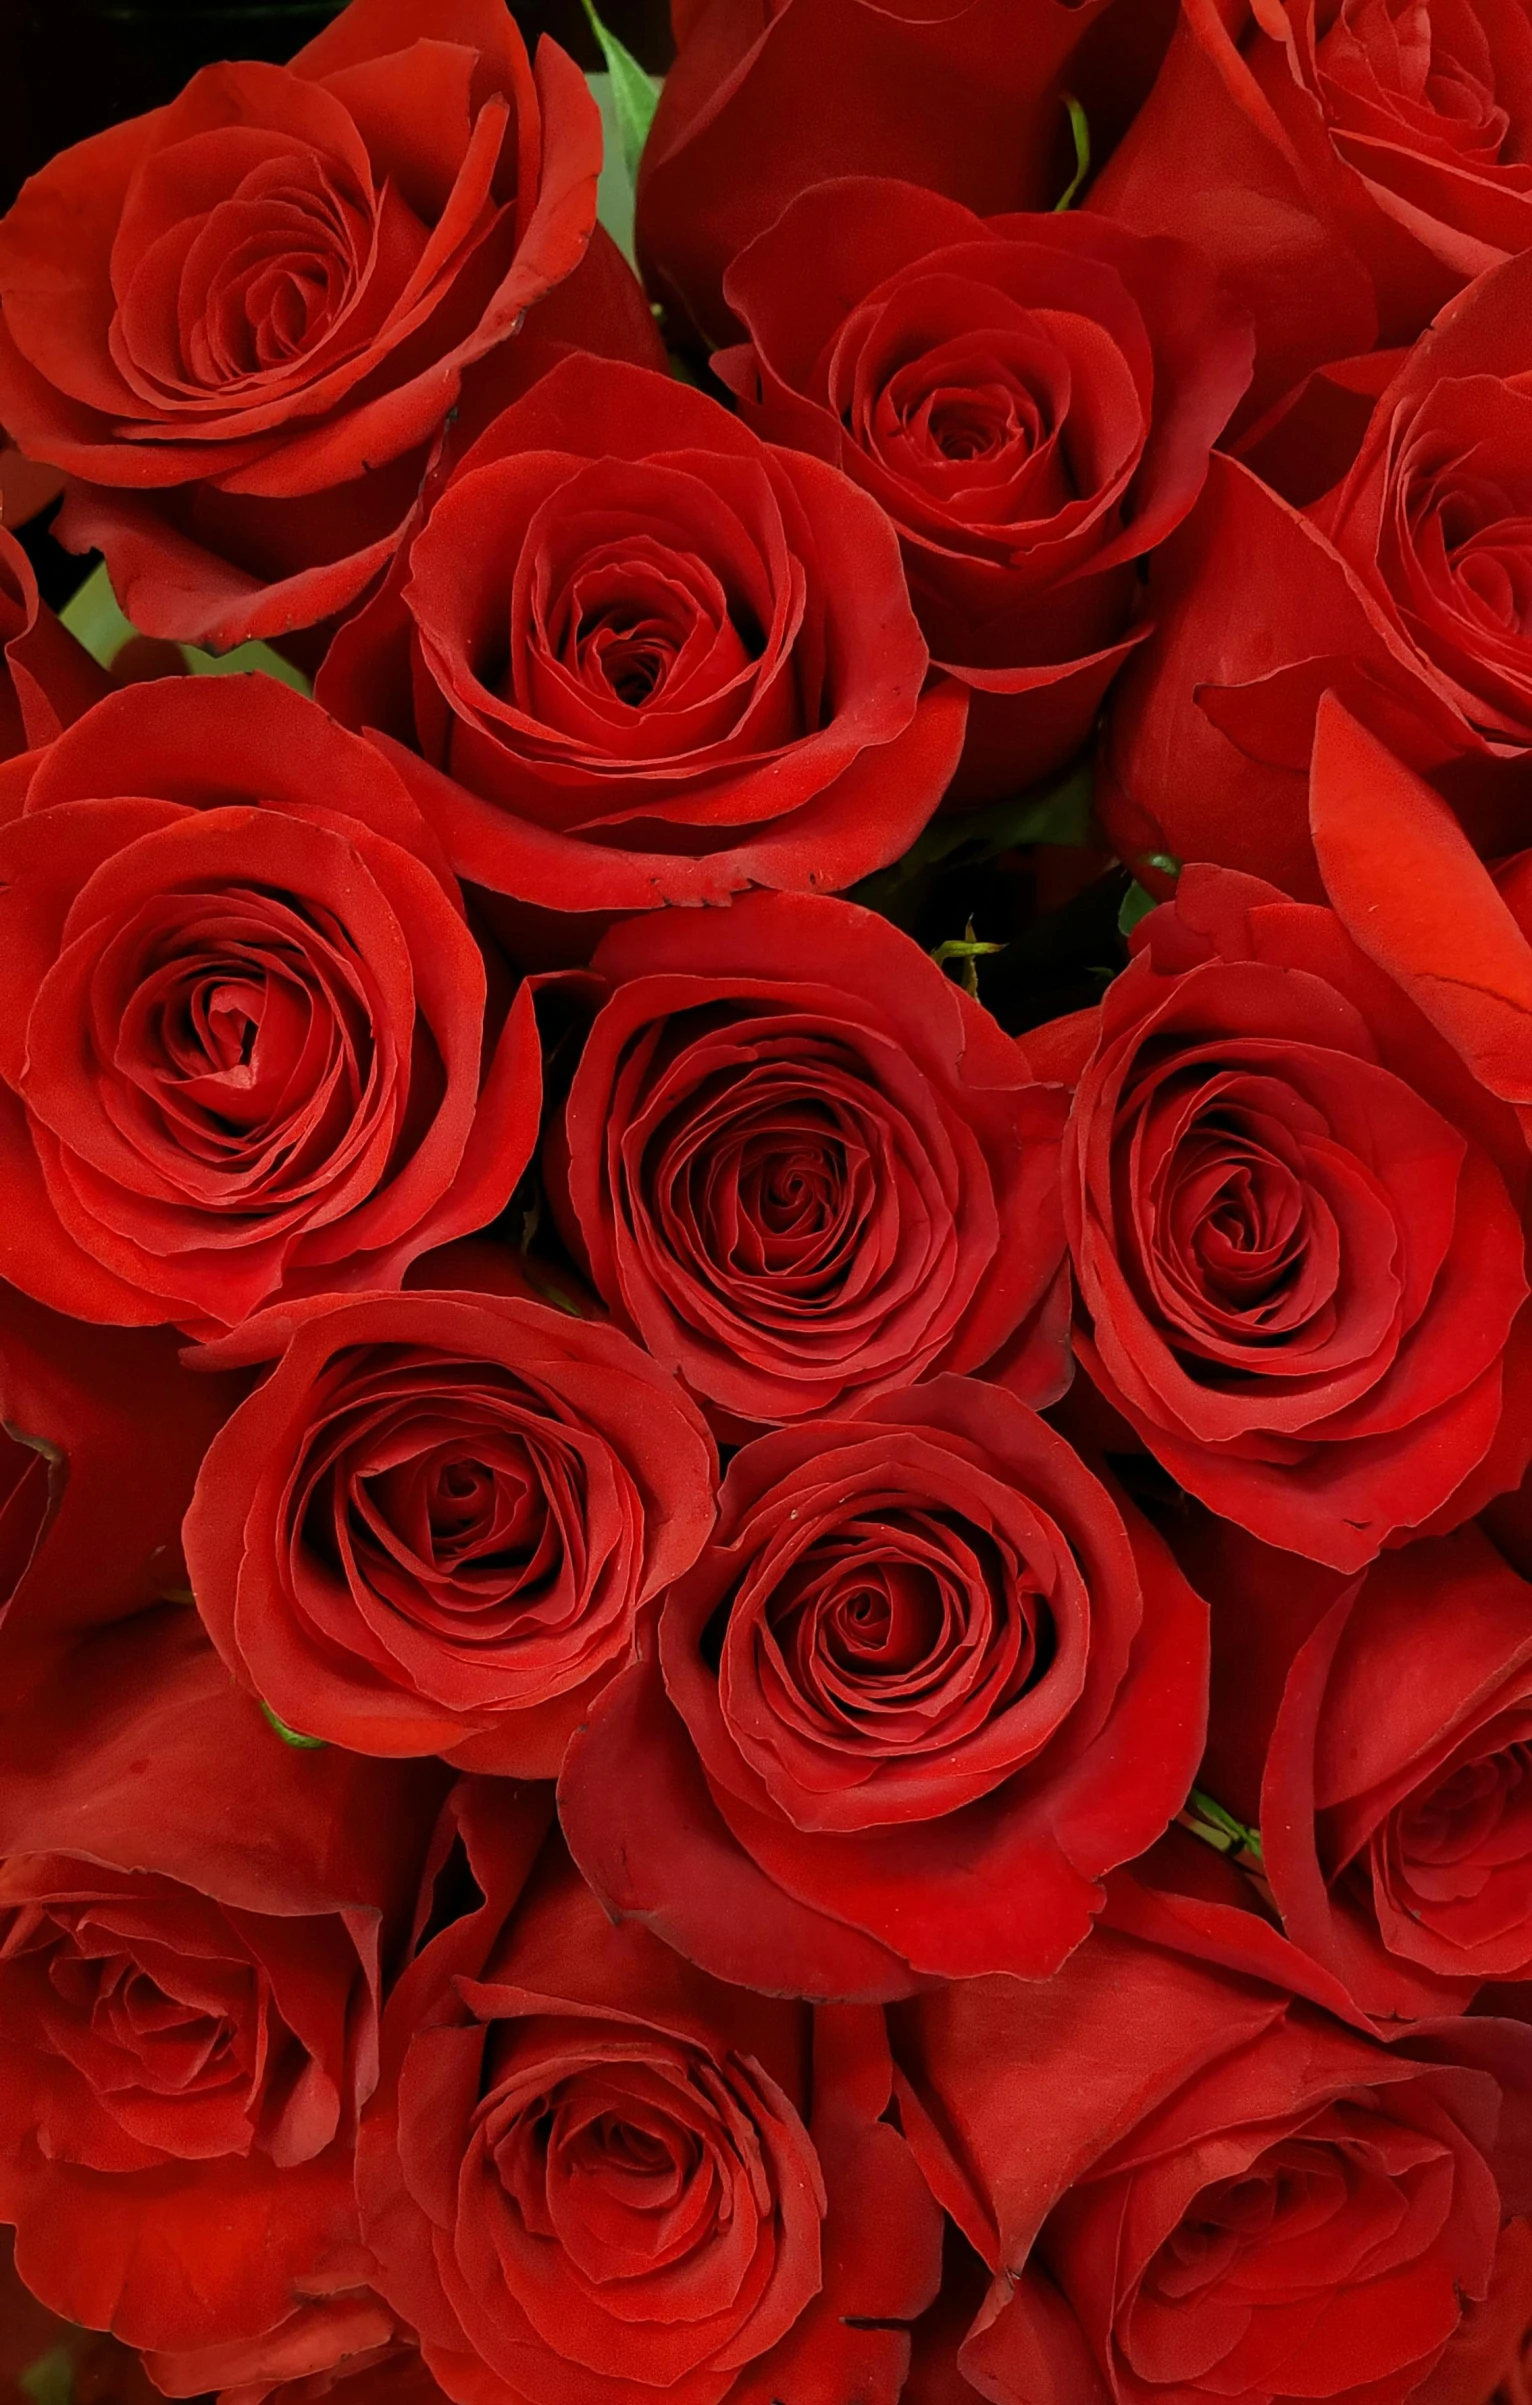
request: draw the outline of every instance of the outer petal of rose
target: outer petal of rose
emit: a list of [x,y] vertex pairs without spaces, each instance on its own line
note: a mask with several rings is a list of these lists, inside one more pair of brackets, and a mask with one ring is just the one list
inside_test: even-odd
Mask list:
[[1514,918],[1446,803],[1345,710],[1334,696],[1326,696],[1317,719],[1310,798],[1310,826],[1328,897],[1355,942],[1407,993],[1489,1090],[1520,1108],[1532,1133],[1532,1026],[1532,944]]
[[382,734],[371,738],[411,788],[421,809],[440,834],[461,875],[497,891],[558,911],[653,910],[670,903],[723,903],[752,886],[837,893],[900,856],[930,820],[960,756],[968,706],[965,689],[944,678],[923,694],[910,727],[892,742],[863,752],[838,780],[783,821],[763,826],[701,855],[621,850],[532,826],[459,786]]
[[1499,2237],[1489,2292],[1482,2301],[1470,2304],[1459,2327],[1433,2371],[1410,2395],[1409,2405],[1483,2405],[1484,2400],[1499,2393],[1497,2382],[1510,2377],[1522,2356],[1523,2341],[1532,2322],[1532,2225],[1518,2219],[1507,2223]]
[[[179,1528],[202,1452],[246,1382],[236,1375],[202,1377],[180,1366],[177,1340],[168,1332],[107,1329],[53,1314],[8,1286],[0,1288],[0,1415],[9,1449],[31,1464],[35,1509],[30,1528],[17,1530],[19,1575],[0,1605],[3,1652],[0,1693],[8,1694],[81,1631],[138,1612],[184,1584]],[[144,1426],[154,1428],[153,1447],[143,1445]]]
[[998,2405],[1035,2405],[1035,2400],[1046,2399],[1049,2405],[1111,2405],[1110,2394],[1072,2307],[1041,2265],[1035,2264],[997,2280],[959,2351],[958,2366],[976,2393]]
[[22,1292],[66,1315],[126,1328],[150,1328],[175,1320],[180,1307],[173,1298],[154,1296],[123,1281],[74,1242],[60,1226],[44,1184],[24,1106],[8,1089],[0,1091],[0,1180],[6,1192],[6,1208],[0,1228],[0,1273]]
[[[1055,2201],[1101,2154],[1186,2083],[1282,2019],[1289,2002],[1275,1990],[1233,1983],[1221,1972],[1114,1931],[1100,1931],[1045,1983],[992,1978],[956,1983],[896,2007],[891,2014],[895,2059],[929,2114],[911,2140],[920,2161],[952,2148],[995,2210],[1003,2264],[1020,2264]],[[1040,2093],[1050,2098],[1046,2118],[1035,2110]]]
[[[1326,537],[1235,461],[1215,452],[1198,506],[1154,558],[1147,599],[1156,630],[1118,680],[1097,807],[1120,854],[1138,872],[1145,853],[1213,863],[1262,876],[1301,900],[1322,896],[1308,828],[1307,783],[1315,714],[1323,691],[1333,687],[1410,749],[1414,765],[1431,772],[1457,753],[1482,754],[1482,747],[1429,684]],[[1263,561],[1263,604],[1258,633],[1244,605],[1243,582],[1251,556]]]
[[300,2304],[284,2325],[255,2341],[182,2354],[155,2353],[148,2366],[156,2385],[167,2395],[190,2397],[231,2390],[262,2396],[282,2381],[304,2379],[343,2365],[346,2359],[389,2344],[400,2328],[391,2310],[367,2288],[350,2286],[332,2295]]
[[[1249,23],[1248,6],[1221,9],[1215,0],[1188,0],[1151,97],[1095,184],[1087,204],[1138,232],[1163,232],[1192,243],[1214,262],[1256,323],[1257,372],[1244,416],[1253,418],[1320,361],[1370,350],[1377,338],[1378,322],[1371,277],[1343,237],[1321,217],[1305,166],[1236,47],[1230,23]],[[1185,141],[1189,124],[1198,129],[1195,144]]]
[[111,690],[111,680],[98,663],[40,600],[35,575],[26,553],[12,535],[0,528],[0,608],[20,623],[3,644],[14,698],[15,723],[9,698],[0,697],[0,739],[11,754],[52,740],[61,730]]
[[685,1728],[665,1693],[656,1662],[639,1663],[614,1681],[569,1749],[560,1781],[559,1808],[566,1839],[582,1871],[613,1914],[633,1917],[717,1977],[775,1994],[810,1994],[869,2002],[908,1995],[921,1984],[897,1955],[862,1933],[798,1903],[775,1886],[738,1844],[716,1807]]

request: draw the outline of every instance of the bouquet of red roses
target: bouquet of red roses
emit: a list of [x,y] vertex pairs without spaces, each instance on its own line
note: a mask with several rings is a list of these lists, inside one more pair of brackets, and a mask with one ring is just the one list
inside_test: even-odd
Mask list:
[[204,65],[175,97],[58,152],[0,219],[0,641],[0,2222],[14,2229],[0,2369],[34,2405],[340,2398],[359,2405],[1526,2405],[1532,2246],[1532,12],[1506,0],[682,0],[662,81],[591,10],[596,76],[496,0],[352,0],[289,59]]

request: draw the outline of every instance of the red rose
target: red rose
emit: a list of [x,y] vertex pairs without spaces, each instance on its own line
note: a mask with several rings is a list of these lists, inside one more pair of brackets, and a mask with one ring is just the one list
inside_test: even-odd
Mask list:
[[[1327,689],[1449,798],[1482,852],[1508,852],[1523,841],[1527,761],[1532,752],[1532,638],[1518,597],[1532,577],[1532,254],[1479,281],[1407,355],[1373,408],[1357,457],[1340,489],[1301,513],[1232,460],[1216,457],[1200,505],[1151,563],[1148,609],[1156,627],[1116,686],[1098,805],[1124,858],[1211,859],[1270,878],[1306,899],[1319,894],[1308,830],[1307,781],[1318,703]],[[1261,561],[1260,606],[1252,607],[1248,564]]]
[[384,1941],[412,1890],[420,1853],[412,1833],[434,1792],[428,1777],[341,1754],[290,1750],[232,1685],[190,1613],[177,1609],[102,1636],[0,1729],[0,2217],[18,2224],[17,2266],[31,2289],[65,2316],[146,2347],[195,2348],[255,2336],[282,2324],[302,2296],[338,2284],[358,2255],[351,2168],[357,2113],[377,2077],[377,2011]]
[[1024,1052],[904,935],[871,912],[826,898],[753,896],[722,913],[666,913],[612,930],[593,964],[609,996],[589,1034],[548,1162],[557,1207],[598,1291],[622,1324],[734,1429],[802,1417],[946,1368],[1008,1374],[1031,1399],[1051,1399],[1065,1380],[1057,1284],[1063,1249],[1056,1180],[1064,1095],[1037,1082]]
[[640,170],[637,241],[647,280],[673,313],[711,343],[729,341],[738,331],[720,289],[728,263],[802,192],[828,178],[862,174],[893,176],[944,194],[980,213],[1052,207],[1069,184],[1074,165],[1063,91],[1084,95],[1097,161],[1152,79],[1168,33],[1167,6],[1156,0],[969,0],[671,0],[678,56],[667,78]]
[[569,1735],[603,1684],[632,1661],[652,1599],[694,1561],[714,1521],[715,1454],[700,1416],[670,1376],[616,1330],[498,1294],[422,1292],[317,1303],[264,1314],[209,1350],[210,1361],[277,1364],[208,1450],[185,1529],[188,1564],[200,1611],[228,1667],[291,1727],[365,1753],[440,1754],[469,1767],[533,1777],[555,1776]]
[[1532,1592],[1477,1530],[1465,1529],[1384,1557],[1332,1605],[1291,1661],[1267,1750],[1259,1813],[1265,1873],[1288,1935],[1336,1974],[1370,2014],[1410,2017],[1461,2009],[1484,1981],[1532,1977],[1532,1798],[1526,1793],[1532,1730]]
[[103,542],[137,624],[147,632],[220,645],[309,625],[355,600],[386,559],[415,496],[428,448],[471,365],[514,334],[524,313],[579,265],[595,220],[600,118],[577,67],[546,39],[533,66],[503,0],[355,0],[285,68],[256,62],[205,67],[176,102],[67,149],[30,181],[0,228],[0,417],[25,451],[67,469],[91,488],[68,505],[63,536],[82,549]]
[[1259,349],[1256,396],[1269,401],[1318,361],[1412,339],[1467,281],[1532,246],[1532,179],[1525,164],[1532,135],[1532,50],[1525,0],[1436,0],[1401,8],[1395,0],[1182,0],[1180,23],[1155,89],[1093,191],[1091,204],[1142,230],[1174,232],[1203,248],[1256,319]]
[[885,2121],[891,2071],[881,2013],[854,2007],[818,2011],[728,1988],[692,1969],[640,1928],[612,1929],[555,1844],[526,1882],[548,1814],[536,1791],[466,1781],[448,1801],[425,1908],[456,1860],[477,1890],[477,1906],[429,1941],[397,1985],[385,2015],[383,2080],[361,2135],[358,2176],[363,2220],[385,2293],[418,2332],[426,2365],[458,2405],[645,2405],[661,2394],[683,2405],[824,2405],[832,2397],[895,2405],[908,2359],[907,2324],[935,2291],[940,2228],[901,2139]]
[[946,1379],[757,1440],[734,1459],[722,1490],[718,1538],[663,1604],[657,1655],[615,1682],[566,1757],[559,1809],[572,1852],[601,1897],[719,1975],[777,1991],[875,1998],[910,1994],[929,1977],[1048,1976],[1086,1936],[1101,1902],[1100,1874],[1150,1846],[1185,1799],[1203,1746],[1207,1692],[1206,1613],[1150,1529],[1095,1478],[1064,1440],[1006,1393],[978,1382]]
[[1045,775],[1085,741],[1110,678],[1145,629],[1128,632],[1139,583],[1135,564],[1187,514],[1206,474],[1208,451],[1249,379],[1249,332],[1193,252],[1077,215],[1004,216],[990,220],[907,184],[862,178],[820,185],[801,197],[729,267],[724,291],[751,339],[713,362],[759,434],[812,452],[848,473],[880,502],[899,530],[912,594],[933,658],[974,693],[958,797],[989,800]]
[[20,769],[21,811],[0,832],[0,1078],[8,1209],[0,1260],[15,1284],[77,1317],[216,1330],[281,1292],[395,1283],[416,1254],[487,1223],[504,1206],[533,1147],[539,1104],[538,1043],[525,990],[507,1007],[465,922],[460,894],[403,787],[379,756],[281,684],[260,678],[170,679],[111,696]]
[[1457,1525],[1522,1476],[1532,1429],[1519,1394],[1527,1340],[1525,1238],[1527,1155],[1510,1111],[1474,1083],[1413,1003],[1355,947],[1335,913],[1295,903],[1257,881],[1199,867],[1134,935],[1134,960],[1102,1000],[1096,1048],[1080,1079],[1065,1140],[1065,1209],[1081,1307],[1076,1346],[1093,1380],[1182,1487],[1263,1539],[1342,1569],[1359,1570],[1396,1531]]
[[179,1529],[206,1445],[244,1390],[242,1378],[202,1378],[180,1365],[178,1340],[170,1331],[102,1329],[66,1319],[0,1284],[0,1700],[10,1702],[85,1630],[128,1617],[186,1588]]
[[1527,2212],[1532,2035],[1520,2022],[1464,2019],[1412,2027],[1386,2047],[1272,1985],[1268,1928],[1251,1912],[1219,1913],[1220,1950],[1120,1875],[1126,1927],[1147,1918],[1162,1942],[1104,1929],[1048,1984],[980,1979],[898,2006],[893,2016],[903,2125],[934,2189],[997,2276],[957,2358],[963,2374],[993,2405],[1143,2405],[1238,2399],[1256,2405],[1335,2398],[1356,2405],[1477,2405],[1484,2388],[1454,2377],[1491,2332],[1498,2354],[1528,2286]]
[[898,857],[932,815],[961,749],[966,694],[945,679],[922,697],[929,657],[911,609],[895,536],[877,505],[822,462],[767,447],[718,404],[671,378],[581,357],[561,363],[471,447],[439,489],[378,597],[337,636],[319,679],[319,698],[349,725],[377,730],[462,875],[485,887],[561,912],[652,909],[668,901],[723,901],[745,885],[839,888]]

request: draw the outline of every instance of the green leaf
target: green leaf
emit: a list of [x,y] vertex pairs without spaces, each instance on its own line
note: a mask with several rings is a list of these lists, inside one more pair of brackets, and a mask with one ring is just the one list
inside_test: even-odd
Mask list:
[[1075,152],[1076,171],[1060,200],[1055,205],[1055,214],[1070,210],[1089,174],[1091,161],[1091,146],[1088,122],[1084,108],[1073,95],[1066,93],[1062,95],[1069,117]]
[[1143,918],[1157,906],[1156,898],[1136,881],[1130,885],[1121,905],[1118,920],[1119,931],[1124,938],[1128,937]]
[[[119,654],[138,632],[118,605],[104,561],[94,569],[61,612],[62,622],[103,667],[110,669]],[[258,672],[266,674],[307,696],[312,692],[311,682],[305,675],[264,642],[250,642],[219,656],[189,645],[176,645],[190,673],[218,675]]]
[[641,66],[621,41],[604,26],[593,0],[584,0],[586,13],[602,51],[611,80],[612,105],[622,154],[630,179],[636,182],[639,164],[660,97],[661,83]]
[[17,2375],[16,2385],[37,2405],[73,2405],[74,2389],[74,2371],[72,2355],[68,2347],[60,2345],[33,2361]]
[[109,667],[117,654],[132,637],[135,631],[118,606],[104,561],[93,570],[60,613],[62,622],[102,667]]
[[1179,877],[1183,864],[1173,856],[1165,853],[1148,853],[1137,856],[1137,864],[1148,868],[1170,878]]
[[262,1713],[274,1731],[284,1743],[293,1748],[304,1750],[320,1750],[326,1746],[327,1741],[297,1732],[286,1725],[263,1699],[259,1699]]

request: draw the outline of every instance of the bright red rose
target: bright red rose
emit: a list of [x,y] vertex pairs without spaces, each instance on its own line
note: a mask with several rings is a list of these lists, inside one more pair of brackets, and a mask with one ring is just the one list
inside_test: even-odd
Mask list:
[[582,357],[557,367],[470,448],[434,494],[378,597],[339,633],[319,678],[319,698],[349,725],[376,731],[464,878],[555,912],[651,910],[667,902],[721,902],[749,884],[834,890],[897,858],[932,816],[961,750],[967,695],[945,678],[923,693],[929,658],[909,601],[896,536],[876,504],[822,462],[768,447],[717,403],[671,378]]
[[615,1681],[570,1749],[560,1784],[560,1814],[574,1857],[612,1911],[638,1920],[717,1975],[778,1991],[872,1999],[911,1994],[931,1977],[1048,1976],[1087,1935],[1102,1900],[1101,1874],[1149,1847],[1185,1800],[1202,1750],[1207,1696],[1207,1615],[1158,1538],[1035,1413],[982,1382],[943,1378],[838,1418],[780,1431],[743,1449],[724,1480],[717,1538],[662,1606],[658,1654]]
[[[991,2405],[1213,2405],[1295,2405],[1298,2398],[1359,2405],[1478,2405],[1486,2336],[1498,2356],[1526,2291],[1529,2247],[1522,2215],[1532,2200],[1532,2034],[1519,2022],[1467,2019],[1413,2026],[1387,2047],[1269,1983],[1273,1934],[1253,1912],[1223,1911],[1219,1950],[1161,1908],[1162,1943],[1105,1928],[1048,1984],[983,1979],[943,1989],[894,2010],[902,2124],[933,2188],[996,2276],[957,2358],[963,2374]],[[1156,1911],[1119,1875],[1127,1925]]]
[[207,1351],[212,1363],[276,1362],[207,1453],[184,1532],[191,1582],[206,1625],[230,1669],[292,1729],[366,1753],[399,1756],[439,1753],[466,1767],[530,1777],[555,1776],[568,1738],[604,1685],[634,1659],[655,1596],[694,1561],[713,1525],[716,1460],[703,1420],[673,1379],[619,1332],[539,1303],[460,1291],[318,1301],[262,1314]]
[[[1532,573],[1532,254],[1479,281],[1409,353],[1376,402],[1345,483],[1306,511],[1297,511],[1237,462],[1217,456],[1198,508],[1151,562],[1147,610],[1155,626],[1116,686],[1097,805],[1119,852],[1136,865],[1148,854],[1214,861],[1267,877],[1304,899],[1319,894],[1308,828],[1307,781],[1319,699],[1328,689],[1449,799],[1482,853],[1506,853],[1524,842],[1526,780],[1532,752],[1532,634],[1526,604]],[[1251,605],[1250,561],[1261,562],[1259,608]]]
[[538,1791],[468,1780],[449,1799],[422,1907],[429,1911],[455,1866],[474,1903],[425,1944],[396,1987],[385,2016],[383,2077],[360,2140],[357,2184],[383,2290],[418,2332],[425,2363],[457,2405],[743,2405],[824,2405],[832,2397],[895,2405],[909,2357],[906,2326],[935,2293],[940,2224],[887,2113],[891,2071],[882,2014],[863,2008],[811,2008],[728,1988],[694,1970],[640,1928],[612,1930],[555,1841],[527,1880],[548,1815]]
[[1059,1278],[1063,1249],[1056,1188],[1064,1093],[1037,1081],[1024,1052],[907,937],[870,911],[827,898],[752,896],[720,912],[663,913],[612,930],[593,959],[608,997],[588,1036],[549,1155],[550,1185],[567,1234],[612,1313],[733,1430],[804,1417],[943,1369],[989,1369],[1035,1401],[1051,1400],[1066,1380]]
[[1522,1476],[1532,1431],[1519,1391],[1525,1348],[1527,1154],[1511,1112],[1473,1080],[1414,1004],[1352,942],[1337,916],[1225,871],[1185,871],[1174,900],[1140,922],[1130,966],[1107,990],[1065,1138],[1065,1210],[1081,1308],[1076,1347],[1091,1377],[1183,1488],[1269,1542],[1356,1571],[1397,1531],[1456,1525]]
[[[88,488],[67,506],[63,536],[83,549],[102,541],[137,624],[153,634],[224,644],[310,625],[354,601],[385,561],[413,502],[428,451],[469,367],[515,334],[525,312],[577,267],[592,235],[601,152],[600,117],[578,68],[546,39],[533,66],[504,0],[356,0],[285,68],[256,62],[205,67],[176,102],[64,151],[30,181],[0,228],[0,417],[25,451],[67,469]],[[606,268],[589,317],[598,334],[605,318]]]
[[203,1333],[240,1319],[276,1294],[394,1284],[417,1254],[488,1223],[507,1202],[535,1142],[541,1076],[530,998],[484,957],[466,923],[460,893],[400,781],[373,751],[273,679],[171,679],[115,694],[12,773],[10,823],[0,828],[0,1134],[9,1193],[0,1264],[16,1285],[74,1316],[127,1323],[174,1322]]
[[739,332],[720,289],[728,263],[801,193],[828,178],[861,174],[897,177],[948,196],[981,214],[1052,207],[1069,184],[1074,168],[1064,90],[1084,97],[1097,162],[1151,81],[1168,35],[1175,0],[982,0],[671,0],[678,57],[666,80],[639,174],[638,243],[646,278],[681,326],[692,325],[709,344],[730,341]]
[[67,1319],[0,1284],[0,1700],[10,1702],[84,1631],[139,1612],[187,1587],[179,1530],[205,1448],[245,1388],[240,1376],[200,1377],[181,1365],[178,1340],[170,1331],[102,1329]]
[[438,1790],[431,1773],[287,1747],[229,1680],[190,1612],[178,1608],[101,1636],[0,1728],[0,2214],[18,2225],[17,2266],[30,2288],[61,2314],[144,2347],[197,2348],[257,2336],[282,2324],[303,2296],[358,2276],[352,2162],[357,2115],[377,2076],[377,2016],[385,1950],[412,1895],[423,1845],[415,1835]]
[[1532,26],[1523,0],[1181,0],[1180,23],[1155,88],[1091,195],[1091,205],[1144,232],[1173,232],[1202,248],[1255,319],[1259,349],[1255,400],[1271,401],[1319,361],[1412,340],[1462,285],[1532,245]]
[[973,693],[957,798],[983,802],[1042,777],[1084,742],[1109,681],[1142,631],[1128,632],[1139,588],[1137,564],[1188,513],[1206,474],[1208,452],[1249,380],[1249,331],[1194,252],[1073,213],[983,218],[912,185],[868,178],[820,184],[797,201],[729,267],[724,290],[750,341],[713,360],[756,432],[823,457],[871,491],[898,527],[913,599],[934,659]]
[[[1337,1974],[1368,2013],[1409,2017],[1461,2009],[1485,1980],[1526,1980],[1532,1970],[1532,1590],[1473,1528],[1386,1555],[1333,1605],[1290,1663],[1267,1750],[1259,1813],[1265,1874],[1289,1937]],[[1239,1608],[1231,1596],[1210,1599],[1230,1614]]]

